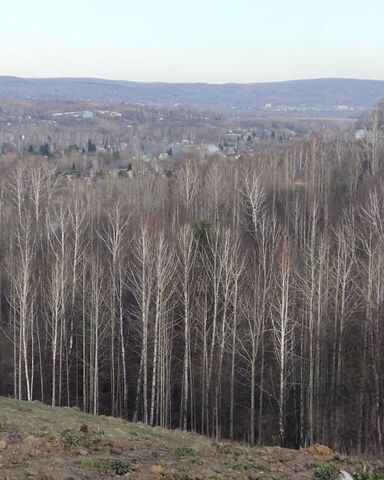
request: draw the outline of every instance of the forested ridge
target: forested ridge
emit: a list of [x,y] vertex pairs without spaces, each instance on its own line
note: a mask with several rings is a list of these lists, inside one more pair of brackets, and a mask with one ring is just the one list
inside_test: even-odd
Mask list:
[[383,378],[384,196],[382,140],[374,129],[360,143],[347,137],[332,140],[314,136],[310,141],[283,148],[277,145],[266,148],[253,157],[232,162],[221,160],[190,160],[179,165],[174,176],[167,177],[135,167],[134,178],[72,179],[57,176],[52,161],[24,157],[2,167],[0,203],[1,267],[0,394],[28,400],[38,399],[53,405],[79,406],[87,412],[109,414],[148,424],[195,431],[220,439],[224,437],[250,442],[300,446],[321,442],[343,451],[378,452],[382,451],[383,419]]
[[[38,99],[42,100],[57,99],[116,102],[120,102],[167,107],[174,109],[176,104],[181,104],[188,108],[209,109],[214,111],[229,112],[232,116],[234,111],[248,115],[253,111],[262,112],[266,103],[283,106],[296,107],[303,113],[302,106],[308,107],[312,116],[317,114],[320,106],[321,117],[326,112],[337,113],[337,106],[344,105],[355,108],[358,113],[362,107],[371,108],[384,94],[384,82],[380,80],[370,80],[347,78],[323,78],[272,82],[215,84],[211,83],[181,83],[121,81],[92,78],[25,78],[0,75],[0,96],[8,98]],[[280,109],[279,114],[284,116],[284,110]]]

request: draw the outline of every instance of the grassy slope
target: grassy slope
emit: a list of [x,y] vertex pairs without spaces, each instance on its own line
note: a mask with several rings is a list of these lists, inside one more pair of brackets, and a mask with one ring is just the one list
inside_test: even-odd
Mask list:
[[[311,479],[317,466],[325,462],[326,458],[316,458],[303,451],[267,447],[263,448],[252,448],[236,443],[219,443],[198,435],[147,427],[141,424],[132,424],[116,418],[102,416],[95,417],[70,408],[53,408],[37,402],[29,403],[0,397],[0,480],[32,478],[54,480],[113,478],[118,473],[128,472],[125,478],[146,479],[164,478],[175,479],[278,479]],[[333,464],[352,472],[363,467],[364,461],[357,459],[346,458]],[[382,468],[379,463],[375,468]]]

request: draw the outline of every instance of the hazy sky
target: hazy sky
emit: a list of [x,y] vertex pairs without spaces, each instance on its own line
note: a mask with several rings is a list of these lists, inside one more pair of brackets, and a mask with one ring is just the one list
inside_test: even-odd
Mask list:
[[86,76],[143,81],[206,82],[250,82],[321,77],[352,77],[384,80],[384,0],[123,0],[0,0],[0,74],[36,77],[55,76]]

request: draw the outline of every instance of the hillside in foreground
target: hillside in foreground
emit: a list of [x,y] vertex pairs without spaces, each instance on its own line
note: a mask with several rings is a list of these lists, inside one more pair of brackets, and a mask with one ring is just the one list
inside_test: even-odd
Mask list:
[[[95,479],[111,478],[195,480],[216,479],[251,479],[268,480],[314,479],[316,472],[318,480],[326,480],[328,474],[334,473],[338,477],[337,470],[344,470],[352,473],[373,470],[382,472],[384,463],[339,455],[322,446],[312,447],[300,451],[273,447],[253,448],[237,443],[217,442],[195,434],[147,427],[139,423],[134,424],[116,418],[103,416],[95,417],[67,407],[50,407],[38,402],[29,403],[0,397],[0,480],[9,480],[26,478],[48,480]],[[361,473],[354,478],[378,479],[382,476],[361,477]]]

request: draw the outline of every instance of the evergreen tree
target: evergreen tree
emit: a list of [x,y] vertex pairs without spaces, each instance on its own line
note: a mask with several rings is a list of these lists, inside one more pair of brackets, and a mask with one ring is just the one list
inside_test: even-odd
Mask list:
[[40,145],[39,149],[39,153],[41,156],[48,157],[51,155],[50,149],[48,143],[44,143],[46,144]]
[[89,154],[91,154],[96,152],[96,147],[95,142],[94,144],[90,138],[88,141],[87,148],[88,155]]

